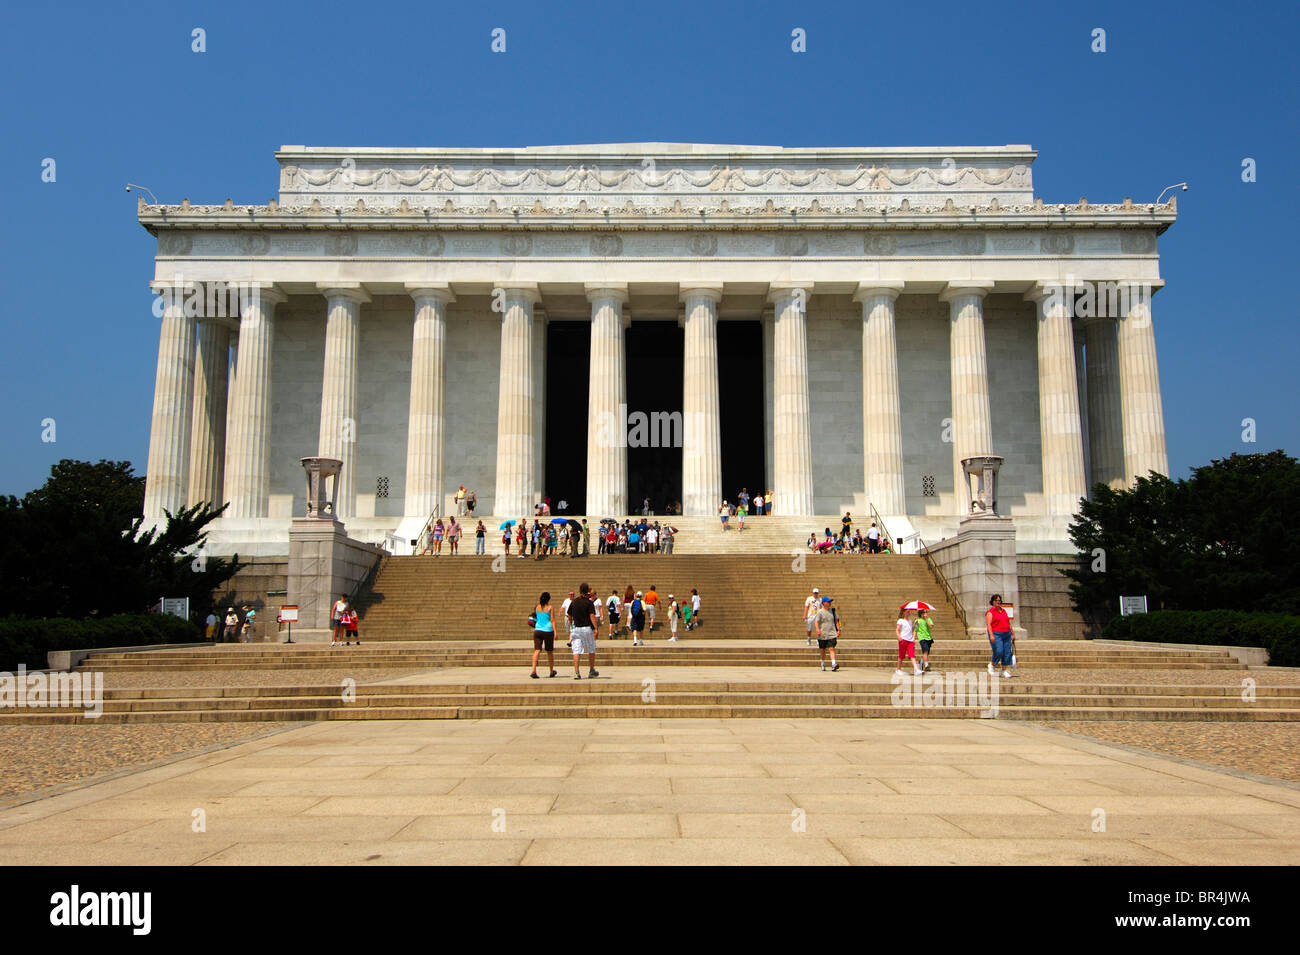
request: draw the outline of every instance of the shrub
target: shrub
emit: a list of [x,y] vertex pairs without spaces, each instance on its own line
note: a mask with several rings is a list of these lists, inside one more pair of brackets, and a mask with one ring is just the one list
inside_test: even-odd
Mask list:
[[90,649],[172,643],[187,643],[202,640],[202,635],[197,625],[170,615],[156,614],[116,615],[100,619],[36,619],[14,618],[0,619],[0,670],[14,671],[20,663],[32,669],[47,667],[47,651]]
[[1234,611],[1228,610],[1190,611],[1167,610],[1143,614],[1115,617],[1104,628],[1102,636],[1107,639],[1143,641],[1147,642],[1246,647],[1263,647],[1270,654],[1270,666],[1300,666],[1300,616],[1280,613]]

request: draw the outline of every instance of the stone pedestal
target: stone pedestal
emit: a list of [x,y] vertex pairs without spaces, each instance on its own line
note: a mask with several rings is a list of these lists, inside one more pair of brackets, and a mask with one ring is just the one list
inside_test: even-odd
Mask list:
[[299,605],[299,623],[293,627],[294,642],[321,642],[330,640],[330,608],[339,595],[350,595],[358,583],[365,578],[381,552],[375,545],[365,544],[349,539],[343,524],[335,519],[298,518],[292,522],[289,532],[289,558],[286,602]]
[[[968,620],[968,637],[987,640],[984,619],[992,594],[1001,594],[1004,603],[1019,604],[1018,568],[1015,526],[1011,519],[994,515],[968,517],[960,522],[958,536],[930,547],[930,553],[965,608]],[[1018,612],[1012,621],[1013,631],[1017,638],[1027,637]]]

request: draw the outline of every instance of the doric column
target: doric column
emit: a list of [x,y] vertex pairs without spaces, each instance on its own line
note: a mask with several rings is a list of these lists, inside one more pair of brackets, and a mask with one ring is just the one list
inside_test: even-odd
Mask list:
[[1083,323],[1085,336],[1088,418],[1091,454],[1090,483],[1103,483],[1116,490],[1126,487],[1124,460],[1123,422],[1120,393],[1117,330],[1117,322],[1112,318],[1090,318]]
[[775,320],[774,339],[773,410],[774,486],[777,514],[793,516],[814,514],[814,500],[807,336],[808,301],[813,293],[812,285],[772,283],[768,299],[773,303]]
[[356,514],[356,466],[358,433],[358,353],[360,305],[371,300],[359,283],[321,284],[317,288],[326,296],[327,314],[318,455],[341,460],[335,506],[338,519],[348,519]]
[[437,507],[441,515],[445,484],[445,378],[447,305],[455,299],[448,285],[407,284],[406,289],[414,301],[414,307],[404,511],[407,516],[428,518]]
[[229,407],[224,485],[224,493],[231,506],[225,516],[232,518],[262,518],[268,516],[270,477],[270,440],[272,384],[272,351],[274,339],[274,307],[287,299],[270,283],[252,285],[240,299],[241,314],[235,377]]
[[970,510],[968,483],[961,462],[963,458],[993,453],[986,348],[982,306],[984,298],[993,286],[992,281],[965,281],[949,283],[939,297],[950,304],[950,363],[953,436],[953,470],[957,501],[963,515]]
[[185,315],[186,288],[169,282],[155,282],[150,285],[162,298],[163,305],[147,466],[144,514],[147,521],[165,520],[165,511],[175,514],[187,505],[196,336],[194,319]]
[[1091,496],[1092,476],[1091,444],[1088,415],[1088,396],[1086,370],[1086,344],[1082,321],[1076,317],[1072,324],[1075,361],[1075,374],[1078,391],[1077,398],[1081,416],[1085,482],[1085,494]]
[[714,515],[722,500],[721,473],[719,388],[717,340],[717,311],[722,295],[722,284],[697,285],[681,288],[685,309],[683,423],[683,511],[688,516]]
[[1133,286],[1118,328],[1118,357],[1123,428],[1124,474],[1127,481],[1132,482],[1152,471],[1164,475],[1168,474],[1167,451],[1149,290],[1145,292]]
[[194,374],[188,501],[190,505],[211,501],[216,509],[224,503],[223,492],[231,328],[237,321],[232,318],[201,318],[197,330],[197,355]]
[[515,518],[532,516],[535,499],[535,411],[533,326],[534,306],[541,299],[535,286],[502,287],[502,302],[495,497],[493,510],[497,516]]
[[775,318],[773,309],[770,304],[764,307],[761,318],[763,340],[764,411],[765,439],[765,481],[763,493],[775,487],[774,466],[773,382],[775,358]]
[[1056,284],[1040,284],[1025,295],[1026,299],[1037,303],[1037,353],[1042,481],[1045,509],[1048,516],[1062,517],[1074,514],[1086,492],[1086,486],[1072,319],[1073,294],[1069,287]]
[[[547,343],[547,330],[548,318],[543,310],[535,308],[533,316],[532,356],[533,408],[533,501],[542,501],[548,493],[545,484],[546,440]],[[553,511],[558,504],[558,500],[553,500],[551,504]]]
[[625,324],[623,310],[628,300],[627,286],[587,285],[586,291],[591,307],[591,333],[588,417],[587,421],[588,445],[586,493],[586,514],[598,517],[627,515],[627,456],[625,419],[622,414],[626,396]]
[[864,467],[864,487],[867,498],[881,515],[902,515],[906,514],[899,377],[898,371],[895,303],[904,286],[900,283],[863,283],[853,298],[862,304],[862,404]]

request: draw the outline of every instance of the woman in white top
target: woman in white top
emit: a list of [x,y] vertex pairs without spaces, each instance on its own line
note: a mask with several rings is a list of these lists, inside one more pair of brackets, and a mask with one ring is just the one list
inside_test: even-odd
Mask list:
[[724,500],[719,509],[719,514],[723,532],[727,531],[730,513],[729,504]]
[[896,623],[896,635],[898,639],[898,667],[895,674],[899,676],[904,675],[902,669],[903,660],[906,658],[912,660],[913,676],[921,676],[922,672],[917,664],[915,654],[915,642],[910,610],[905,610]]

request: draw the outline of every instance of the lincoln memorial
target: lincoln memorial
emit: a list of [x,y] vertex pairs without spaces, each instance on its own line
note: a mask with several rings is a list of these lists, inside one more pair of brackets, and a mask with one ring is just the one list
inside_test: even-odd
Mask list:
[[303,458],[339,460],[335,514],[356,541],[413,537],[433,513],[450,514],[458,485],[477,491],[479,516],[529,518],[543,496],[567,515],[610,517],[681,502],[685,515],[712,515],[741,489],[774,491],[776,516],[808,516],[819,532],[831,515],[879,513],[898,536],[950,537],[979,502],[962,461],[997,455],[997,508],[1030,552],[1064,553],[1070,518],[1095,482],[1121,487],[1167,464],[1152,308],[1160,277],[1157,237],[1176,220],[1175,203],[1046,201],[1033,194],[1031,147],[809,148],[644,143],[495,149],[281,148],[278,196],[263,204],[138,205],[138,220],[157,240],[153,285],[161,327],[147,472],[146,519],[201,501],[230,502],[208,543],[215,552],[286,555],[290,523],[307,512]]

